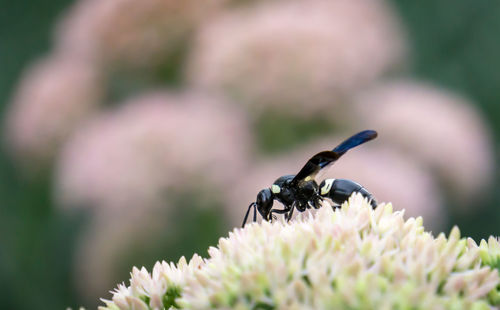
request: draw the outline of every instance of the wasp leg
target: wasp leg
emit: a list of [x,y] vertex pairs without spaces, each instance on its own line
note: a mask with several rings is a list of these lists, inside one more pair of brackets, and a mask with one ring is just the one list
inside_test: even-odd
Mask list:
[[285,215],[285,219],[287,222],[290,221],[291,217],[292,218],[294,210],[296,209],[294,208],[296,207],[292,206],[290,211],[286,214]]
[[323,199],[324,198],[319,195],[315,195],[315,197],[311,200],[308,203],[309,207],[311,207],[315,209],[319,209],[322,205]]
[[[272,209],[270,212],[270,218],[275,219],[277,218],[273,215],[273,213],[280,214],[285,214],[289,212],[290,212],[290,208],[288,207],[284,207],[286,208],[281,210],[279,209]],[[285,217],[286,219],[286,214]]]
[[335,203],[340,205],[347,200],[353,193],[357,192],[367,199],[372,207],[375,208],[377,207],[377,202],[371,193],[368,192],[364,187],[357,183],[353,181],[344,179],[326,179],[319,185],[320,191],[320,195],[324,197],[329,198]]

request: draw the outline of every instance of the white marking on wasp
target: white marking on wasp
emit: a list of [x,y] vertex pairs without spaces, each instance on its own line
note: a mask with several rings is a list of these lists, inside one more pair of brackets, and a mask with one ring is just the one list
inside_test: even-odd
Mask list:
[[271,187],[272,194],[273,193],[275,194],[280,193],[281,190],[279,186],[275,184],[274,183]]
[[334,179],[327,179],[325,180],[325,184],[321,189],[321,195],[326,195],[330,191],[334,181],[336,180]]

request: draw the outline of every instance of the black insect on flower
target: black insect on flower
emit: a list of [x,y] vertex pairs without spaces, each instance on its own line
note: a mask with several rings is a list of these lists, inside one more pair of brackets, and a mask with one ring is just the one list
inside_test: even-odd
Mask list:
[[[255,202],[250,204],[244,218],[242,226],[244,226],[247,221],[248,216],[252,208],[254,208],[253,220],[256,221],[256,216],[257,210],[265,220],[269,221],[275,217],[274,214],[284,214],[286,221],[290,220],[295,209],[302,212],[310,208],[319,209],[324,198],[330,199],[334,204],[339,205],[345,201],[355,192],[359,193],[369,200],[373,208],[377,207],[377,203],[372,194],[368,192],[365,188],[356,182],[345,179],[325,179],[318,185],[314,178],[320,170],[332,164],[350,149],[360,145],[377,137],[377,132],[372,130],[365,130],[354,135],[349,138],[330,151],[323,151],[311,157],[299,172],[295,175],[286,175],[279,178],[268,188],[261,190],[258,194]],[[284,209],[273,209],[273,203],[275,199],[284,205]]]

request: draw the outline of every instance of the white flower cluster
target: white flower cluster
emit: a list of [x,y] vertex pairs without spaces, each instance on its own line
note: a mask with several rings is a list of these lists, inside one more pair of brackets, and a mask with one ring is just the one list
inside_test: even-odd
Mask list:
[[208,260],[195,255],[189,263],[182,257],[177,265],[158,262],[150,275],[145,268],[133,270],[130,286],[120,285],[113,293],[112,300],[104,300],[106,306],[99,309],[232,309],[492,309],[500,303],[498,263],[500,259],[500,246],[498,240],[492,237],[478,246],[472,239],[461,238],[458,228],[453,228],[448,238],[443,233],[436,237],[423,229],[422,218],[404,220],[402,211],[393,212],[391,204],[379,205],[374,211],[360,195],[356,195],[336,211],[326,205],[315,214],[301,217],[288,223],[282,221],[249,225],[242,229],[236,229],[226,238],[221,238],[217,247],[210,248]]

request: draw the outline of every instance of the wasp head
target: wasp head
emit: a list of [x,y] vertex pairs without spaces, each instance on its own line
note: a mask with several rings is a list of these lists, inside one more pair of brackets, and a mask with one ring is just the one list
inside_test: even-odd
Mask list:
[[274,198],[271,189],[267,188],[262,190],[258,193],[256,201],[256,205],[257,209],[261,215],[265,220],[270,220],[269,218],[270,212],[272,208]]

